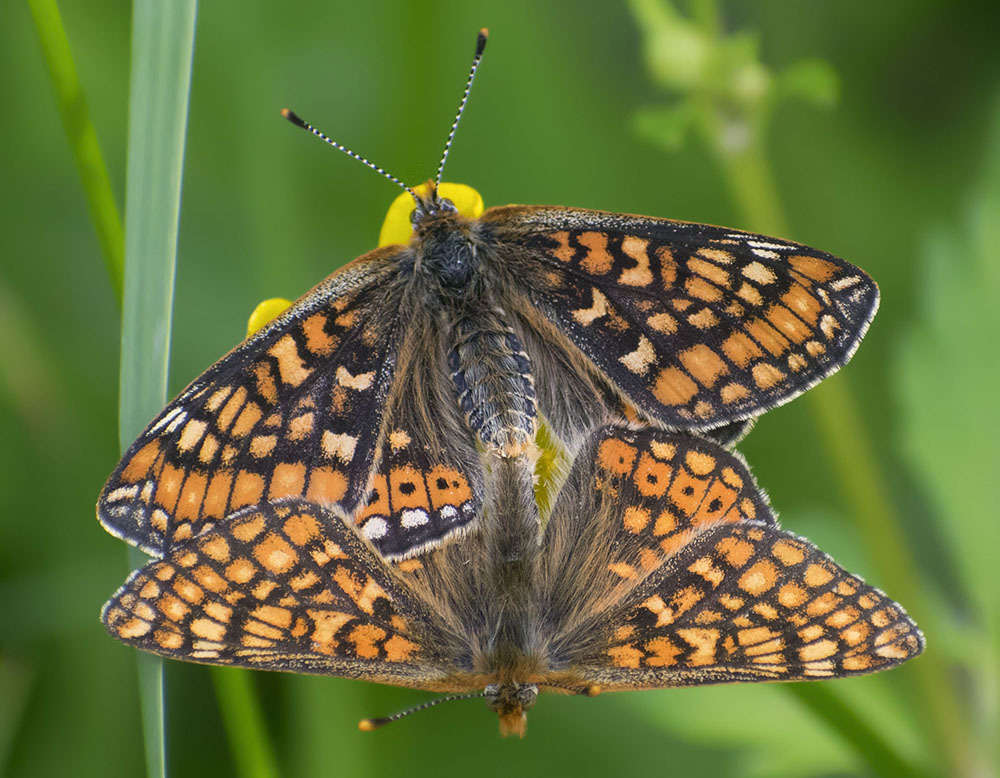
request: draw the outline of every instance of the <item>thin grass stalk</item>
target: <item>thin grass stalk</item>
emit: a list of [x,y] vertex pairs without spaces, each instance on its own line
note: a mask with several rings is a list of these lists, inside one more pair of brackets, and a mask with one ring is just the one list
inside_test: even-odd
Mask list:
[[49,73],[58,109],[76,165],[116,302],[121,308],[124,264],[124,236],[121,220],[106,167],[80,82],[56,0],[28,0],[42,51]]
[[[133,11],[126,193],[126,215],[119,420],[121,446],[123,451],[165,403],[184,149],[196,13],[196,0],[178,0],[166,4],[157,0],[136,0]],[[166,749],[162,659],[141,653],[138,658],[140,694],[148,776],[159,778],[166,774]],[[130,553],[130,565],[144,564],[141,553]]]

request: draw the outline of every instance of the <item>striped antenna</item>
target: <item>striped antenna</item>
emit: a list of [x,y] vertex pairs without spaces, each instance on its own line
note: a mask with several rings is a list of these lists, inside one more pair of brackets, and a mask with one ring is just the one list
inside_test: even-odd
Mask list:
[[459,107],[449,133],[437,171],[435,182],[435,188],[440,185],[445,164],[460,120],[469,97],[473,82],[484,52],[488,37],[488,28],[482,28],[478,34],[474,58]]
[[451,695],[431,700],[419,705],[385,717],[362,719],[358,724],[360,731],[372,731],[414,713],[422,711],[446,702],[484,697],[484,691],[455,695]]
[[412,196],[414,200],[418,200],[416,193],[399,179],[382,168],[330,138],[326,135],[302,119],[292,111],[288,109],[281,109],[281,115],[293,124],[309,132],[330,145],[367,166],[402,188]]

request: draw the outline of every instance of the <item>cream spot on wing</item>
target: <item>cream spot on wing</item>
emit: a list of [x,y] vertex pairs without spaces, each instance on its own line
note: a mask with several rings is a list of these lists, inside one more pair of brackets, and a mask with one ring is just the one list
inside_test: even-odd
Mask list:
[[573,310],[572,315],[576,321],[584,326],[588,326],[595,320],[607,314],[608,310],[606,297],[596,288],[592,286],[592,307],[584,309]]
[[352,460],[357,442],[357,438],[346,434],[336,434],[328,430],[323,432],[322,443],[322,447],[325,454],[331,459],[335,457],[340,459],[343,463],[348,463]]
[[750,263],[742,269],[742,274],[746,277],[760,284],[765,285],[776,282],[776,276],[774,272],[761,263],[755,261]]
[[619,361],[630,371],[638,375],[645,375],[650,365],[656,361],[656,353],[650,341],[644,336],[640,336],[638,347],[633,351],[619,358]]
[[370,388],[375,375],[373,371],[352,375],[344,366],[339,366],[336,371],[336,377],[338,384],[344,387],[360,391]]

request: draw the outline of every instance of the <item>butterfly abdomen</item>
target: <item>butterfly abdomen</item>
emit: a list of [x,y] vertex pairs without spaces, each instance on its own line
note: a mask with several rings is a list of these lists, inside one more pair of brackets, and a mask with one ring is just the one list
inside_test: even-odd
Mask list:
[[505,456],[517,456],[531,447],[537,425],[537,406],[530,360],[512,329],[495,316],[462,318],[453,328],[453,346],[449,354],[449,366],[461,409],[469,425],[486,448]]

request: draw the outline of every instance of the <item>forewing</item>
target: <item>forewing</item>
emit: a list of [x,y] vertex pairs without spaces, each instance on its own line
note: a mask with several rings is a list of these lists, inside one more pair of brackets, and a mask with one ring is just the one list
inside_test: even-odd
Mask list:
[[633,403],[652,418],[670,427],[704,430],[747,419],[790,400],[842,366],[854,352],[878,306],[878,287],[863,271],[834,256],[795,243],[736,230],[686,222],[564,208],[509,206],[487,210],[481,221],[496,246],[496,253],[533,303]]
[[921,653],[924,637],[900,605],[846,571],[809,542],[760,522],[744,522],[734,525],[718,525],[696,538],[618,606],[605,611],[603,636],[570,662],[581,676],[607,690],[681,686],[740,681],[803,680],[856,675],[886,669]]
[[448,670],[436,650],[431,612],[401,584],[377,553],[354,533],[341,516],[301,500],[255,505],[216,523],[198,536],[176,544],[166,556],[133,573],[104,608],[101,618],[112,637],[140,649],[183,661],[356,678],[423,688],[437,688]]
[[350,512],[359,505],[368,487],[387,393],[393,377],[404,279],[399,270],[407,250],[392,246],[366,255],[324,281],[278,318],[235,348],[177,395],[130,447],[103,489],[97,507],[98,517],[108,531],[156,556],[240,508],[266,500],[300,496]]

